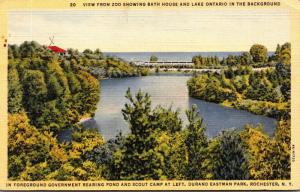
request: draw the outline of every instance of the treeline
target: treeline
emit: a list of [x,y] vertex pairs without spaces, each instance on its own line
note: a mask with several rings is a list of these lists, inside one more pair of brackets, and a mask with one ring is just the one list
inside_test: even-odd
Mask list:
[[278,44],[275,53],[270,56],[269,57],[267,48],[263,45],[257,44],[253,45],[248,52],[244,52],[239,55],[229,55],[220,59],[216,56],[210,57],[205,57],[200,55],[192,57],[192,61],[194,64],[195,68],[210,68],[208,67],[221,68],[227,66],[231,67],[236,66],[243,66],[262,67],[266,67],[273,66],[279,61],[282,63],[289,63],[291,55],[290,56],[291,43],[286,43],[282,46]]
[[261,126],[255,127],[247,124],[243,130],[230,130],[224,131],[214,138],[208,138],[205,134],[205,129],[203,122],[195,106],[186,112],[188,123],[185,128],[179,116],[179,111],[159,106],[153,108],[149,94],[139,91],[134,97],[128,89],[126,96],[128,100],[122,111],[124,118],[128,123],[131,133],[125,136],[119,135],[114,139],[104,142],[97,131],[82,129],[78,125],[72,135],[73,141],[68,143],[58,144],[55,138],[48,132],[41,133],[29,123],[29,120],[24,113],[9,115],[9,179],[16,180],[126,180],[143,180],[174,179],[179,180],[220,179],[224,180],[241,179],[290,179],[290,173],[290,133],[287,132],[290,122],[279,121],[274,138],[267,137]]
[[124,77],[143,76],[148,75],[149,71],[145,68],[137,68],[133,65],[125,61],[120,58],[108,56],[104,54],[98,49],[94,51],[87,49],[82,52],[84,53],[79,53],[78,50],[68,49],[65,57],[66,59],[83,67],[83,68],[91,73],[99,79],[104,78],[120,78]]
[[71,49],[69,49],[67,54],[66,59],[76,63],[84,68],[93,74],[99,78],[97,79],[106,78],[120,78],[124,77],[143,76],[148,75],[149,71],[148,69],[141,67],[142,68],[137,68],[133,65],[127,62],[120,58],[113,57],[104,55],[104,54],[97,49],[94,51],[88,49],[84,50],[82,54],[81,55],[78,51]]
[[196,68],[207,67],[220,67],[220,61],[218,57],[216,56],[210,56],[206,57],[199,55],[197,56],[193,56],[192,61],[194,63],[194,67]]
[[[94,50],[86,49],[82,52],[80,52],[76,49],[69,48],[64,55],[60,55],[59,58],[62,62],[65,62],[70,65],[79,67],[80,68],[91,73],[99,79],[104,78],[112,78],[129,77],[136,76],[147,75],[149,71],[145,68],[137,68],[133,65],[125,61],[120,58],[108,56],[104,54],[98,49]],[[18,58],[31,57],[35,55],[39,55],[43,58],[47,58],[50,54],[50,50],[46,46],[42,46],[35,42],[25,42],[19,46],[15,45],[9,45],[8,50],[8,57],[11,59]]]
[[278,57],[277,63],[274,68],[271,68],[258,71],[254,71],[251,66],[242,66],[225,70],[220,73],[208,73],[193,77],[188,82],[189,94],[193,97],[212,102],[221,103],[228,106],[232,106],[239,109],[244,109],[259,115],[264,115],[278,119],[288,119],[290,116],[290,86],[291,82],[290,77],[291,73],[290,64],[290,58],[286,57],[286,55],[290,55],[290,49],[288,53],[285,47],[282,52],[277,54],[285,57]]

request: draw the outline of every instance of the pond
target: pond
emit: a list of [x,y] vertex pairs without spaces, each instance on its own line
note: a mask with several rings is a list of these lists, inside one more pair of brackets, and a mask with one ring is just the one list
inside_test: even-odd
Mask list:
[[127,90],[129,86],[132,92],[136,92],[140,89],[145,92],[148,92],[151,96],[152,106],[160,105],[168,107],[172,104],[173,109],[180,109],[180,115],[186,125],[187,121],[185,114],[185,110],[189,108],[194,104],[198,106],[200,114],[201,115],[206,126],[206,134],[210,137],[216,136],[222,130],[230,128],[236,128],[240,129],[244,127],[244,125],[249,123],[255,125],[262,124],[266,133],[272,135],[276,127],[276,120],[268,117],[252,114],[246,111],[225,107],[218,104],[207,102],[189,97],[186,83],[190,76],[184,75],[171,75],[157,75],[141,77],[136,77],[116,79],[107,79],[101,80],[101,92],[100,101],[98,104],[94,119],[98,128],[105,140],[113,138],[120,130],[124,134],[128,134],[130,131],[127,124],[124,120],[121,111],[127,101],[125,97],[126,90]]

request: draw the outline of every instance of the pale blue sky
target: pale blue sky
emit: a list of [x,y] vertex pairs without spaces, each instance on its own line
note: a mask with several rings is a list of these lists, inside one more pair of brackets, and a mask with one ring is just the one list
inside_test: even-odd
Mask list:
[[87,48],[94,49],[99,48],[103,51],[121,51],[125,52],[136,51],[242,51],[249,50],[250,46],[255,43],[265,44],[270,51],[275,50],[277,42],[281,44],[290,40],[290,32],[289,13],[284,10],[241,10],[237,11],[223,10],[178,10],[110,10],[88,11],[14,11],[9,14],[9,43],[14,44],[19,44],[26,40],[34,40],[42,44],[50,44],[49,36],[54,36],[55,44],[63,48],[76,48],[80,50]]

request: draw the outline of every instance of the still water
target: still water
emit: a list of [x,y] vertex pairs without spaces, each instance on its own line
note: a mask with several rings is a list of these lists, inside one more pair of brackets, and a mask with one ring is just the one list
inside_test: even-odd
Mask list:
[[256,125],[259,123],[263,124],[265,132],[270,135],[274,132],[276,125],[276,120],[274,119],[258,115],[255,115],[245,111],[221,106],[217,104],[206,102],[189,97],[186,83],[190,76],[178,75],[162,75],[156,76],[137,77],[117,79],[106,79],[101,81],[101,94],[100,101],[98,104],[96,113],[94,118],[101,134],[107,140],[114,137],[120,130],[124,135],[130,132],[127,124],[123,119],[121,111],[127,101],[125,97],[126,90],[130,87],[132,92],[136,92],[140,89],[151,94],[152,106],[160,105],[168,107],[172,104],[173,109],[180,109],[182,119],[184,120],[184,124],[186,124],[187,120],[185,116],[185,110],[189,108],[194,104],[198,106],[200,114],[203,118],[206,129],[206,134],[210,137],[216,136],[222,130],[235,127],[236,128],[242,128],[245,124],[250,123]]

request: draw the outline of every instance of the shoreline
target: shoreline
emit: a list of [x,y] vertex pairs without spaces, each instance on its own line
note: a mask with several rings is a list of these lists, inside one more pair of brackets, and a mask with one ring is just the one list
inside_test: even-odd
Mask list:
[[93,117],[85,117],[81,118],[78,122],[80,124],[81,124],[93,119]]

